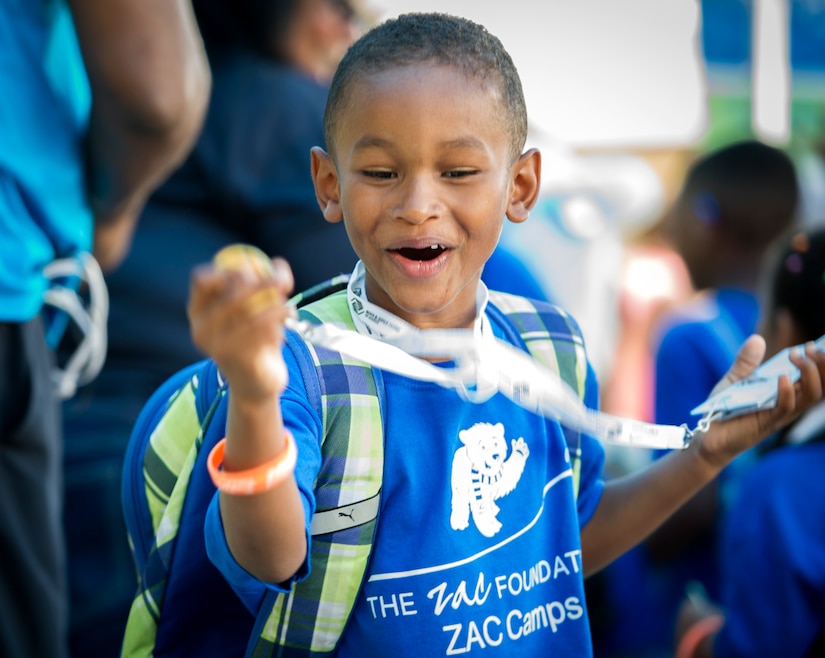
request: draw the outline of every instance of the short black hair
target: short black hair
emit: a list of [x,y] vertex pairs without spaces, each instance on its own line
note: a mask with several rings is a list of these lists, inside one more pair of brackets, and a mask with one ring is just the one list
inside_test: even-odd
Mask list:
[[692,212],[700,219],[719,226],[743,245],[760,249],[765,248],[789,228],[795,220],[800,196],[797,174],[792,160],[784,151],[756,140],[742,140],[719,148],[696,160],[688,170],[679,200],[690,205]]
[[468,19],[437,12],[425,13],[414,12],[401,15],[373,27],[351,46],[339,64],[330,85],[324,118],[324,130],[327,147],[333,155],[333,140],[340,114],[348,99],[348,93],[355,81],[372,74],[417,63],[427,63],[454,67],[469,75],[484,81],[491,81],[501,90],[503,122],[510,135],[514,161],[520,154],[526,141],[527,131],[527,114],[521,81],[515,65],[499,39],[482,26]]
[[825,227],[818,227],[809,231],[798,231],[793,233],[781,243],[781,248],[776,250],[772,264],[768,305],[769,313],[783,308],[788,311],[804,336],[803,340],[814,340],[825,334]]

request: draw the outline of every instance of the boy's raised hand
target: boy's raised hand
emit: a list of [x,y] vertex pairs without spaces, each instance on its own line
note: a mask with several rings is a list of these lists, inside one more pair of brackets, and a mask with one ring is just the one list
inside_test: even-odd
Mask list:
[[190,296],[187,308],[192,338],[196,346],[215,361],[223,376],[230,382],[235,398],[249,401],[266,400],[281,393],[287,385],[287,372],[282,356],[284,320],[295,311],[284,304],[294,285],[291,270],[284,259],[270,259],[256,248],[243,245],[232,245],[221,250],[210,264],[200,266],[193,271],[190,284]]
[[[791,355],[791,361],[800,371],[800,378],[793,384],[787,376],[780,378],[776,405],[772,408],[743,415],[727,421],[712,423],[707,431],[698,435],[700,453],[712,466],[722,468],[740,453],[756,444],[767,436],[792,422],[813,405],[822,400],[825,387],[825,354],[808,343],[804,355],[795,351]],[[710,394],[713,395],[733,383],[751,374],[762,361],[765,351],[765,341],[760,335],[751,335],[740,349],[732,367]]]

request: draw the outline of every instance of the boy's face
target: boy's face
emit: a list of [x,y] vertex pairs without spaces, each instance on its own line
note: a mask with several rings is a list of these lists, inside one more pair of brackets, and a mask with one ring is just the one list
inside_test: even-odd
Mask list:
[[475,294],[483,266],[497,244],[505,215],[515,222],[524,221],[538,194],[541,156],[534,149],[512,163],[511,137],[502,119],[499,91],[450,67],[420,64],[396,68],[358,80],[348,92],[334,137],[335,162],[319,149],[313,150],[313,171],[318,199],[328,221],[344,221],[352,245],[366,267],[368,299],[421,328],[470,326],[475,316]]

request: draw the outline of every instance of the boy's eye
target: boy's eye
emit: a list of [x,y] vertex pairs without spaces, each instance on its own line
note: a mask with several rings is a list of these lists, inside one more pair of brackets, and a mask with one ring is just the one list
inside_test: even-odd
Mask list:
[[448,178],[461,178],[473,175],[477,173],[477,171],[473,169],[458,169],[446,171],[443,175]]
[[370,178],[374,178],[382,180],[395,178],[395,173],[391,171],[387,170],[363,170],[363,175]]

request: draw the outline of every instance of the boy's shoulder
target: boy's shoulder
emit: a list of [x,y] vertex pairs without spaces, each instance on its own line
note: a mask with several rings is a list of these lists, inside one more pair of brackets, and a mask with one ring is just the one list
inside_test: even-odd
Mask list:
[[540,331],[549,333],[551,338],[561,338],[566,336],[578,342],[583,342],[581,331],[575,318],[559,305],[543,300],[538,300],[515,294],[500,291],[490,290],[489,297],[491,304],[488,308],[492,310],[492,315],[506,316],[508,321],[514,324],[521,334],[529,336],[532,331]]
[[[351,315],[346,290],[336,290],[320,299],[312,300],[300,306],[298,313],[301,319],[309,320],[314,323],[330,322],[338,324],[351,324]],[[354,306],[353,312],[360,312]]]

